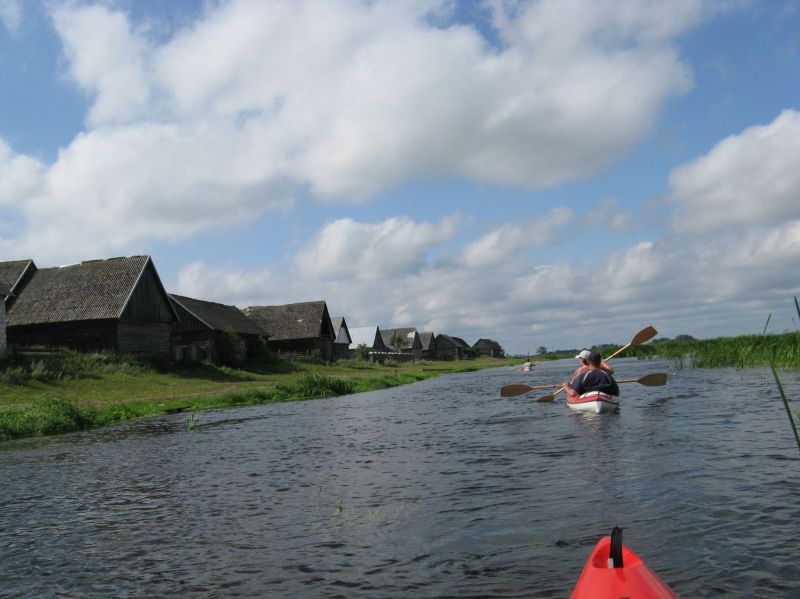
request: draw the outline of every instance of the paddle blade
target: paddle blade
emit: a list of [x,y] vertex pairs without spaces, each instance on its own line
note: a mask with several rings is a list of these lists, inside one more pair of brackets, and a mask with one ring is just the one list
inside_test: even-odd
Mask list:
[[657,330],[651,326],[648,326],[635,335],[630,344],[631,345],[638,345],[646,342],[655,337]]
[[552,402],[556,397],[558,395],[563,391],[564,391],[563,386],[562,388],[558,390],[551,394],[542,396],[536,399],[537,402]]
[[514,397],[522,395],[532,390],[532,389],[529,385],[521,384],[509,384],[501,387],[501,397]]
[[647,386],[662,386],[666,384],[667,380],[667,373],[654,373],[642,377],[637,380],[638,383]]

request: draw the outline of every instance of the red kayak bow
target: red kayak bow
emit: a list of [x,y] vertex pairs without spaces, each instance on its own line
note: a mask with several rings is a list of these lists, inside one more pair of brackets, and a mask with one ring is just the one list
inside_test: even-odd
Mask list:
[[645,564],[639,556],[622,544],[622,529],[615,527],[611,536],[605,536],[595,546],[571,595],[571,599],[678,599],[665,583],[649,568]]

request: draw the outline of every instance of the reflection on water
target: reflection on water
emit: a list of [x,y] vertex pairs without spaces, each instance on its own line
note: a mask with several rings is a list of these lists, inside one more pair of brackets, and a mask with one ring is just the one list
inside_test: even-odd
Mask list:
[[[503,369],[443,377],[400,388],[333,399],[203,412],[193,430],[187,430],[187,414],[169,415],[87,433],[1,445],[0,594],[16,597],[152,597],[173,594],[191,597],[565,597],[570,591],[594,542],[616,524],[625,527],[625,539],[682,597],[798,597],[800,592],[797,539],[800,458],[774,384],[762,371],[672,370],[669,363],[619,359],[616,368],[626,378],[666,370],[672,373],[667,387],[624,386],[620,414],[595,415],[571,413],[562,402],[537,403],[524,398],[499,398],[501,384],[560,382],[575,366],[570,361],[540,365],[532,376]],[[784,379],[789,396],[800,397],[798,374],[790,372]]]

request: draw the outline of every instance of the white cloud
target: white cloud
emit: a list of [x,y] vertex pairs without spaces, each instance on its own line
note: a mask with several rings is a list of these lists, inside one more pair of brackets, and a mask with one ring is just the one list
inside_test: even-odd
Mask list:
[[90,124],[96,125],[130,121],[136,118],[146,118],[150,90],[146,72],[146,65],[150,49],[141,35],[133,31],[127,18],[123,13],[111,11],[102,6],[85,6],[77,7],[68,5],[56,9],[53,14],[54,27],[61,38],[71,76],[80,86],[95,97],[88,119]]
[[269,302],[270,293],[275,293],[281,285],[269,267],[250,270],[239,269],[231,266],[223,267],[210,267],[202,261],[194,261],[181,269],[177,277],[176,288],[168,291],[189,297],[244,307],[257,304],[290,303],[291,300],[282,299]]
[[28,196],[35,191],[40,181],[40,177],[44,167],[37,159],[24,155],[14,154],[11,148],[0,138],[0,206],[6,205],[13,206],[18,202],[20,198]]
[[559,207],[547,213],[541,218],[531,222],[515,223],[506,223],[490,231],[466,246],[461,256],[461,260],[467,267],[476,268],[496,266],[513,261],[529,247],[547,244],[563,236],[567,227],[574,221],[575,214],[572,209],[565,207]]
[[[591,3],[567,3],[561,11],[548,2],[515,5],[515,9],[494,9],[503,39],[503,48],[493,47],[474,27],[447,24],[449,1],[392,2],[237,0],[208,6],[196,20],[165,39],[108,4],[64,4],[53,10],[53,24],[63,44],[66,72],[91,100],[85,131],[63,148],[35,199],[17,191],[17,201],[28,206],[27,241],[66,245],[66,240],[82,239],[85,245],[74,250],[83,254],[194,234],[218,222],[208,217],[210,205],[220,208],[227,223],[297,198],[301,190],[325,201],[361,201],[408,180],[457,177],[534,189],[593,174],[613,163],[646,134],[666,99],[688,91],[692,79],[672,47],[672,39],[704,18],[701,2],[657,4],[631,0],[599,10]],[[95,213],[91,220],[103,225],[95,234],[84,235],[84,215]]]
[[797,163],[800,155],[800,113],[794,110],[785,110],[771,124],[751,127],[718,143],[708,154],[674,170],[670,175],[671,199],[678,204],[673,223],[675,230],[699,233],[735,226],[783,222],[787,219],[800,217],[800,170]]
[[0,22],[10,34],[14,34],[18,32],[21,26],[22,16],[21,5],[18,0],[0,0]]
[[[721,234],[714,237],[640,242],[590,264],[542,263],[532,268],[529,260],[504,262],[500,269],[494,261],[437,262],[430,259],[442,240],[435,226],[399,218],[371,224],[342,219],[326,226],[297,256],[253,270],[211,267],[196,262],[183,269],[177,281],[181,293],[239,305],[280,304],[324,298],[333,314],[344,315],[352,326],[379,325],[383,327],[406,325],[461,336],[471,342],[480,337],[496,338],[512,352],[526,352],[540,346],[568,348],[606,342],[626,343],[638,329],[652,323],[663,337],[686,333],[700,337],[757,332],[770,312],[777,331],[785,329],[792,313],[791,297],[800,294],[800,219],[773,228],[761,227]],[[413,231],[428,241],[419,242],[407,263],[398,268],[391,257],[406,245],[406,234]],[[461,254],[481,246],[468,229]],[[362,262],[365,254],[380,254],[369,263]],[[504,223],[497,230],[516,225]]]
[[406,217],[394,217],[378,223],[361,223],[348,219],[339,219],[325,226],[312,242],[298,254],[295,263],[302,276],[326,280],[342,279],[352,281],[361,280],[372,281],[389,280],[420,271],[426,264],[426,255],[429,250],[449,240],[456,232],[458,217],[451,217],[437,224],[417,223]]

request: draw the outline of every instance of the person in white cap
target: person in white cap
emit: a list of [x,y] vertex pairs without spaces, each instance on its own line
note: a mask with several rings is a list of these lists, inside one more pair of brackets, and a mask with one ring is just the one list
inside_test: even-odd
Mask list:
[[[590,350],[584,349],[574,357],[580,361],[580,366],[576,369],[570,377],[570,382],[574,381],[575,378],[591,369],[589,359],[592,353]],[[613,376],[614,370],[605,360],[601,360],[598,368],[606,372]]]

